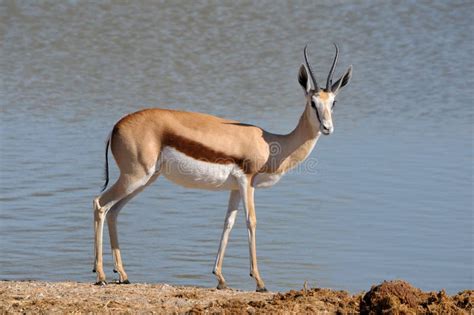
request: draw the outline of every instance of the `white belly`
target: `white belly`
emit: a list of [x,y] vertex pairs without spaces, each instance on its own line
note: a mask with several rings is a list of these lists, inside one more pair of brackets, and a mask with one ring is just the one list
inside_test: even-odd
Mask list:
[[171,147],[164,147],[161,153],[160,164],[161,172],[166,178],[175,183],[185,187],[212,190],[234,190],[239,188],[237,180],[243,175],[242,170],[235,164],[220,164],[201,161],[197,160],[182,153]]

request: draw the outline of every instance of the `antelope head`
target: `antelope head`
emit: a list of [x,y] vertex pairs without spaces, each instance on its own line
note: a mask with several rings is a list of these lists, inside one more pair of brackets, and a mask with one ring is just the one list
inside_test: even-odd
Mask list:
[[332,112],[336,102],[335,98],[341,88],[347,85],[352,75],[352,66],[335,82],[333,84],[333,76],[338,58],[339,51],[338,47],[335,43],[336,53],[327,78],[326,88],[320,88],[317,82],[308,59],[307,46],[304,49],[304,64],[301,65],[298,75],[298,81],[303,88],[305,93],[307,106],[312,106],[311,114],[312,120],[317,128],[325,135],[333,134],[334,128],[332,118]]

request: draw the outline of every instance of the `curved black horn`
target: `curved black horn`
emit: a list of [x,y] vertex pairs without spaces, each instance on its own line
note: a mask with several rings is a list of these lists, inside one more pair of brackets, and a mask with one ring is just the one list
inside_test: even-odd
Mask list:
[[336,64],[338,59],[339,50],[337,44],[334,43],[335,49],[336,49],[336,53],[330,70],[327,78],[327,82],[326,89],[329,91],[331,91],[332,82],[332,78],[334,73]]
[[315,90],[318,91],[320,90],[318,86],[314,75],[311,67],[308,60],[307,48],[307,44],[304,49],[304,56],[305,62],[311,78]]

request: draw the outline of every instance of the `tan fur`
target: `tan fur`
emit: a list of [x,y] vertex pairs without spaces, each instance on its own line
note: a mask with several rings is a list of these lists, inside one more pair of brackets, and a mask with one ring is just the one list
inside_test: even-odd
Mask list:
[[[225,288],[226,284],[221,270],[228,238],[238,210],[239,201],[242,200],[246,218],[249,241],[250,273],[257,283],[257,291],[264,291],[265,287],[258,270],[256,251],[256,214],[254,200],[255,187],[264,187],[273,185],[285,173],[307,158],[321,133],[330,134],[333,130],[331,107],[334,97],[334,93],[321,91],[314,95],[306,92],[306,106],[295,129],[288,134],[284,135],[270,133],[256,126],[246,124],[205,114],[154,108],[146,109],[127,115],[116,123],[111,134],[110,141],[111,150],[120,172],[118,180],[107,190],[94,200],[95,254],[95,270],[97,274],[97,282],[101,284],[105,282],[105,274],[103,270],[102,245],[103,227],[106,218],[108,223],[115,268],[119,274],[119,282],[129,282],[123,266],[118,241],[116,223],[118,212],[128,201],[157,179],[161,172],[162,165],[160,160],[162,149],[170,147],[187,156],[192,163],[199,161],[207,162],[217,170],[227,169],[234,184],[224,189],[232,189],[224,228],[213,272],[216,276],[219,284],[217,288]],[[211,171],[203,171],[196,165],[196,179],[203,174],[213,179]],[[202,182],[195,187],[199,188],[208,187]],[[214,164],[230,165],[223,168]],[[313,108],[312,101],[316,104]]]
[[[315,115],[308,102],[295,130],[286,135],[281,135],[270,133],[258,127],[205,114],[161,109],[147,109],[130,114],[121,119],[114,127],[111,136],[111,150],[120,170],[120,176],[116,183],[94,201],[95,225],[95,238],[96,258],[95,267],[99,284],[105,281],[102,258],[102,232],[104,219],[110,208],[110,213],[107,218],[115,268],[119,274],[120,282],[128,281],[122,262],[118,242],[116,226],[116,217],[121,207],[136,194],[154,181],[160,175],[160,170],[155,168],[159,161],[161,150],[166,146],[172,147],[184,154],[197,160],[220,164],[235,164],[246,174],[245,195],[240,194],[246,211],[251,263],[251,274],[256,280],[258,289],[264,289],[264,284],[258,272],[256,253],[255,236],[256,217],[253,196],[254,192],[253,180],[258,173],[273,173],[282,174],[294,167],[308,156],[319,135],[319,131],[314,123]],[[222,257],[218,256],[214,272],[219,281],[219,286],[224,288],[225,284],[221,271],[223,255],[227,241],[228,233],[222,244]]]
[[324,102],[325,102],[329,99],[330,95],[330,92],[328,92],[320,91],[319,93],[318,91],[319,98]]
[[[258,127],[220,118],[205,114],[157,109],[147,109],[129,115],[123,118],[115,125],[112,135],[111,148],[121,171],[126,172],[133,169],[133,165],[142,164],[143,169],[147,169],[158,160],[161,148],[165,146],[170,146],[187,155],[196,159],[213,163],[226,164],[233,163],[239,165],[246,174],[254,174],[259,172],[272,173],[282,173],[295,166],[307,157],[314,144],[317,133],[310,123],[307,111],[312,110],[308,108],[304,112],[296,129],[288,135],[280,135],[269,133]],[[271,154],[271,145],[276,147],[276,154]]]
[[310,122],[310,115],[311,107],[307,106],[296,128],[289,134],[284,136],[267,133],[266,137],[271,144],[276,144],[278,150],[276,150],[275,154],[270,154],[269,158],[265,166],[261,171],[267,173],[284,173],[290,169],[293,168],[303,161],[308,156],[315,144],[319,133]]
[[[124,117],[118,122],[114,129],[111,146],[114,156],[119,157],[125,148],[129,164],[131,155],[135,155],[137,160],[141,158],[137,154],[150,151],[150,155],[146,154],[149,160],[141,160],[145,165],[157,161],[162,146],[171,146],[185,154],[199,160],[223,164],[234,163],[239,165],[248,173],[254,173],[265,163],[268,152],[263,136],[264,131],[258,127],[239,124],[238,122],[204,114],[158,109],[147,109]],[[127,169],[127,165],[119,166],[121,168]],[[123,143],[130,140],[134,143]]]

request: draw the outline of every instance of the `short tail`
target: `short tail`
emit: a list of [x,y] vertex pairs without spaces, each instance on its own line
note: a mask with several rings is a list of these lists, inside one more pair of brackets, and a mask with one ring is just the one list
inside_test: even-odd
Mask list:
[[105,153],[105,160],[104,175],[105,183],[102,188],[101,192],[103,192],[106,188],[109,182],[109,174],[108,155],[108,150],[110,143],[111,139],[111,135],[107,140],[106,144]]

